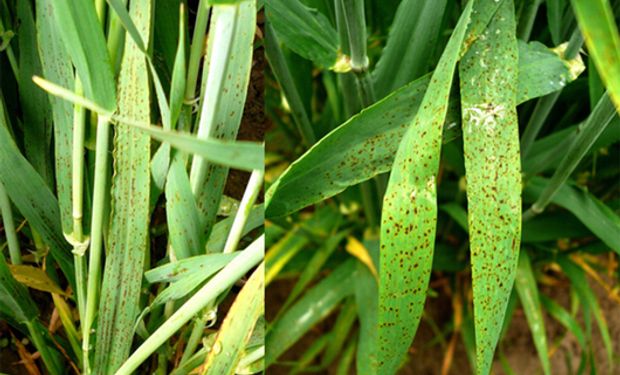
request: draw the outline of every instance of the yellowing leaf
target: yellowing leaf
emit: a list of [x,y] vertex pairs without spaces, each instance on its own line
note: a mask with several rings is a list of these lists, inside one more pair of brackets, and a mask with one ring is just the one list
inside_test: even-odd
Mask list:
[[55,283],[47,274],[44,270],[32,266],[24,265],[9,265],[9,268],[14,278],[19,282],[33,289],[51,293],[54,293],[65,296],[68,295],[58,286]]
[[358,240],[354,237],[350,236],[347,239],[346,251],[357,258],[361,262],[367,266],[375,277],[378,278],[378,273],[370,255],[366,247]]

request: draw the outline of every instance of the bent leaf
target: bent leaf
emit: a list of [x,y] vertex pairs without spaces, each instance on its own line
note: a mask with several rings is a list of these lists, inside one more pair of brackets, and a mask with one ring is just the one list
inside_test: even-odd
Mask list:
[[[274,217],[283,216],[344,191],[347,187],[355,185],[390,170],[399,144],[409,124],[415,116],[430,81],[430,74],[411,82],[342,124],[318,142],[288,168],[270,188],[266,195],[266,217]],[[565,77],[570,76],[565,61],[548,49],[544,53],[539,43],[521,43],[519,50],[519,80],[517,96],[517,104],[552,92],[562,86],[558,82],[571,81]],[[448,142],[456,137],[456,133],[460,119],[457,96],[450,99],[449,110],[445,121],[443,143]],[[534,56],[545,57],[533,65]]]

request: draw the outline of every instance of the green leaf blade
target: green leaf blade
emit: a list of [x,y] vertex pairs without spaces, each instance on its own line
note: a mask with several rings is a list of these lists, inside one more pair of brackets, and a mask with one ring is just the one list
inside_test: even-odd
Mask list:
[[515,34],[516,26],[512,0],[504,0],[487,29],[468,51],[460,65],[460,86],[463,117],[463,133],[467,188],[468,212],[474,299],[474,311],[477,351],[476,368],[479,374],[489,374],[495,349],[501,333],[503,319],[514,281],[517,265],[521,234],[521,183],[518,126],[516,113],[517,69],[517,40]]
[[[110,227],[106,262],[101,294],[95,356],[95,365],[102,373],[111,374],[117,370],[129,354],[132,341],[126,334],[132,331],[134,320],[139,311],[139,300],[144,260],[149,248],[148,222],[149,216],[150,168],[150,137],[131,126],[121,125],[116,128],[113,154],[115,171],[112,182]],[[137,45],[131,39],[127,39],[119,77],[119,111],[121,115],[149,123],[150,95],[147,65],[144,56]],[[131,4],[131,14],[144,39],[148,40],[151,27],[152,1],[144,1]]]
[[455,68],[471,16],[473,2],[469,2],[463,12],[434,73],[418,112],[398,148],[383,203],[381,230],[381,251],[378,325],[379,329],[378,348],[379,373],[395,373],[410,345],[421,317],[432,264],[437,211],[436,198],[436,176],[438,171],[442,129],[448,107],[448,99]]

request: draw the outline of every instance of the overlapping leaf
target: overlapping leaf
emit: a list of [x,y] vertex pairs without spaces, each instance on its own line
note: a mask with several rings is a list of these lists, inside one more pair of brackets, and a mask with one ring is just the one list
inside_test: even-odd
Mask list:
[[[409,124],[418,112],[421,101],[430,81],[430,75],[426,75],[394,92],[382,100],[353,117],[327,135],[290,166],[270,188],[267,193],[266,217],[277,217],[291,213],[311,204],[332,196],[351,186],[390,170],[398,146]],[[519,54],[519,80],[517,96],[518,104],[539,96],[545,95],[561,87],[560,82],[569,82],[569,71],[564,60],[548,49],[544,50],[539,43],[520,43]],[[451,99],[444,127],[444,143],[453,138],[459,122],[458,98]],[[535,55],[544,59],[534,65]]]

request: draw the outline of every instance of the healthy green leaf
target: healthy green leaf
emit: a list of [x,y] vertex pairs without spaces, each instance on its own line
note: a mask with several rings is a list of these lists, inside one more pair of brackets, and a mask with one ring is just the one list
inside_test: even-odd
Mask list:
[[339,46],[339,39],[338,34],[327,18],[316,10],[307,7],[299,0],[269,0],[265,2],[266,17],[275,30],[278,36],[284,43],[290,49],[321,67],[332,68],[337,62]]
[[486,30],[467,52],[459,67],[463,134],[467,187],[469,237],[471,254],[476,342],[476,369],[479,374],[489,374],[497,342],[501,332],[503,319],[511,292],[517,268],[521,234],[521,173],[518,126],[516,107],[517,78],[518,70],[516,29],[513,0],[504,0]]
[[446,0],[426,0],[422,1],[406,0],[401,2],[397,9],[394,21],[391,26],[386,46],[383,50],[374,71],[372,72],[375,92],[378,98],[382,98],[393,91],[418,78],[428,71],[430,58],[433,51],[433,47],[437,40],[447,2]]
[[226,254],[213,254],[196,256],[187,258],[173,262],[157,267],[145,272],[145,278],[149,283],[168,282],[178,281],[187,275],[194,273],[198,273],[211,274],[223,267],[236,257],[236,253],[228,253]]
[[22,155],[20,151],[15,144],[10,134],[4,110],[4,102],[0,95],[0,181],[4,186],[11,200],[33,228],[50,248],[51,255],[59,265],[70,284],[75,287],[73,263],[70,253],[70,247],[63,237],[58,204],[56,198],[40,176]]
[[353,293],[356,260],[350,259],[338,267],[326,278],[310,290],[278,320],[274,323],[267,335],[265,343],[267,349],[265,359],[266,366],[271,365],[282,354],[303,336],[307,331],[333,311],[342,300]]
[[522,305],[531,331],[535,346],[543,368],[544,374],[551,374],[551,368],[547,346],[546,333],[539,296],[538,289],[534,275],[531,266],[531,262],[526,251],[521,251],[520,255],[515,283],[515,288],[517,291]]
[[570,0],[581,30],[584,36],[587,47],[590,54],[604,83],[607,88],[614,103],[617,112],[620,113],[620,36],[609,1],[605,0]]
[[[568,210],[576,217],[593,233],[612,249],[617,253],[620,253],[620,239],[617,235],[620,231],[620,217],[606,205],[588,192],[565,183],[560,188],[553,198],[552,203],[556,204]],[[549,180],[541,177],[535,177],[528,182],[523,192],[524,200],[529,201],[536,199],[549,184]]]
[[37,308],[30,296],[26,288],[15,280],[10,271],[3,254],[0,253],[0,299],[1,309],[4,314],[8,314],[11,318],[20,323],[34,320],[38,314]]

